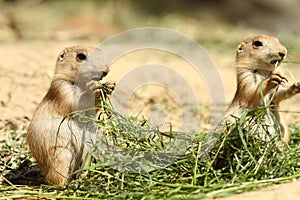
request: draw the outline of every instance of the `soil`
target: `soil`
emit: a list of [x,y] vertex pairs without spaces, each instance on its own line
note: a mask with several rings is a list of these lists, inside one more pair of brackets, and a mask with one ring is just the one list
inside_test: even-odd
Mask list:
[[290,182],[292,183],[287,183],[273,186],[257,191],[246,192],[241,194],[229,196],[227,197],[221,198],[218,200],[296,200],[300,198],[300,189],[299,191],[300,186],[300,182]]

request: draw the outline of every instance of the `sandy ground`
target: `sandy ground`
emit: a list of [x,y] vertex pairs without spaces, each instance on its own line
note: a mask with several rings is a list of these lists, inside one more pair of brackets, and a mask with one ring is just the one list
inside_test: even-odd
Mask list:
[[[64,47],[80,44],[89,45],[97,45],[90,42],[51,42],[31,41],[29,42],[15,42],[1,43],[0,48],[1,61],[0,64],[0,126],[2,126],[8,121],[18,124],[22,118],[27,117],[30,119],[36,107],[47,91],[53,75],[56,57]],[[123,56],[114,62],[111,67],[111,71],[105,80],[114,80],[118,83],[130,72],[137,67],[148,64],[160,64],[169,67],[180,75],[192,87],[191,91],[196,97],[199,104],[210,106],[211,99],[205,79],[213,80],[217,77],[204,77],[198,74],[189,63],[180,58],[169,53],[145,50],[144,51],[136,52]],[[166,120],[180,120],[173,114],[178,111],[166,108],[165,105],[175,105],[179,103],[185,94],[175,94],[156,84],[153,85],[149,84],[146,87],[136,88],[136,95],[129,99],[135,103],[130,109],[133,114],[142,110],[146,115],[153,107],[147,107],[147,101],[163,107]],[[266,200],[285,199],[300,199],[299,181],[295,183],[289,183],[271,187],[260,191],[256,191],[228,197],[223,199],[262,199]],[[235,78],[233,66],[234,62],[234,50],[232,50],[232,55],[219,53],[208,49],[208,53],[216,65],[224,87],[225,95],[225,102],[228,103],[234,94],[235,84]],[[284,103],[282,107],[283,110],[296,111],[300,112],[300,108],[296,105],[300,98],[296,97]],[[295,113],[284,114],[288,122],[292,122],[299,121],[299,116]],[[289,69],[295,77],[300,77],[300,71],[295,68]],[[201,114],[202,120],[207,120],[205,110]],[[201,124],[202,128],[206,128],[207,123]],[[177,79],[170,83],[175,84]],[[294,82],[291,77],[289,82]],[[139,77],[144,78],[143,73]],[[3,132],[0,132],[0,136],[3,136]],[[174,86],[178,88],[180,85]]]
[[241,194],[225,197],[220,199],[225,200],[296,200],[300,198],[300,182],[294,182],[292,183],[287,183],[270,187],[263,189],[259,191],[246,192]]

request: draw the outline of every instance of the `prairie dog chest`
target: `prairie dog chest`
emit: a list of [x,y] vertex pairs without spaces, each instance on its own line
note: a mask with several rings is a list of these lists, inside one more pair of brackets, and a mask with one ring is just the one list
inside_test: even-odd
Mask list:
[[271,74],[271,72],[269,71],[267,71],[256,69],[238,68],[237,71],[237,84],[241,85],[248,84],[250,85],[248,86],[254,85],[252,86],[257,86],[257,84],[259,84],[263,81],[269,78]]

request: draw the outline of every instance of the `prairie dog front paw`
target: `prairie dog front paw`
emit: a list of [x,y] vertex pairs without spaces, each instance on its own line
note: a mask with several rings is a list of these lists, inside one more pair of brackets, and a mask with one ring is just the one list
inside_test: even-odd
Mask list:
[[266,88],[268,91],[277,87],[278,85],[283,84],[283,85],[288,82],[287,78],[284,77],[280,72],[274,71],[273,71],[270,77],[267,81]]
[[296,82],[298,83],[295,83],[291,86],[290,86],[292,94],[295,94],[300,93],[300,82]]

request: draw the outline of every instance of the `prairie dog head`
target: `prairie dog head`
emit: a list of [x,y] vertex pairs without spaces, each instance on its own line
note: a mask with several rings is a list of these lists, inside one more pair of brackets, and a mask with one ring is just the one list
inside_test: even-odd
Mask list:
[[54,79],[61,79],[70,83],[73,84],[84,87],[87,82],[91,80],[99,81],[105,76],[106,76],[109,71],[109,67],[105,64],[100,50],[96,48],[90,47],[78,46],[74,46],[65,49],[61,52],[57,59],[54,77]]
[[246,66],[252,69],[258,69],[270,71],[274,71],[279,65],[286,56],[287,54],[287,49],[281,44],[277,38],[271,36],[263,35],[258,35],[260,36],[255,36],[247,39],[240,43],[237,48],[236,53],[236,58],[237,66],[240,67]]

